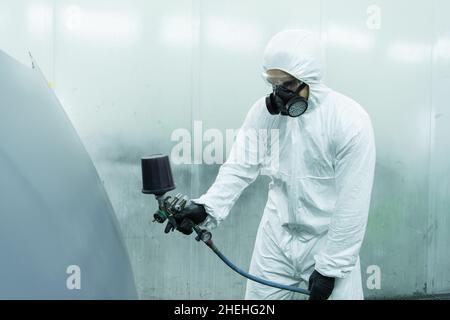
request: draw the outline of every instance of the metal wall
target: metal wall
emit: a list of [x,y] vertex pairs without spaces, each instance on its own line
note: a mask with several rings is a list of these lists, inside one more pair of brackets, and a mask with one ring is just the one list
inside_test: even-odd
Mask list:
[[[449,136],[446,93],[450,80],[450,27],[446,14],[450,8],[446,0],[419,1],[389,0],[254,1],[182,0],[163,2],[138,0],[128,1],[55,1],[17,0],[0,2],[0,47],[24,62],[28,50],[32,51],[57,93],[92,157],[111,199],[123,231],[132,261],[140,298],[242,298],[246,282],[230,271],[202,246],[180,235],[163,236],[161,226],[150,224],[150,215],[156,207],[154,200],[140,194],[140,156],[158,152],[170,154],[177,142],[170,139],[175,129],[186,128],[194,137],[209,129],[225,130],[238,128],[252,103],[268,91],[260,77],[263,48],[272,35],[285,28],[305,28],[318,32],[326,43],[327,79],[329,86],[358,100],[371,115],[376,134],[378,157],[373,197],[367,235],[361,254],[364,281],[371,276],[364,271],[375,265],[381,269],[381,290],[365,290],[366,296],[375,298],[418,295],[450,291],[448,247],[450,243],[448,209],[450,168],[448,156]],[[267,180],[260,177],[242,196],[228,219],[214,234],[218,244],[239,265],[248,268],[257,227],[266,200]],[[179,191],[196,197],[206,190],[215,179],[219,165],[198,164],[173,166]],[[201,121],[202,130],[194,130],[194,121]]]

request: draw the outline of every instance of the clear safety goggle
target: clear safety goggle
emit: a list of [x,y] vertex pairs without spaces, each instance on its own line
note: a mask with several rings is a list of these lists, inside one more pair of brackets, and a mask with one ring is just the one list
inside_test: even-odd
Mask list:
[[285,87],[286,88],[294,92],[301,86],[302,82],[294,77],[293,77],[289,75],[284,75],[276,76],[270,75],[265,72],[261,75],[267,85],[273,88],[279,86]]

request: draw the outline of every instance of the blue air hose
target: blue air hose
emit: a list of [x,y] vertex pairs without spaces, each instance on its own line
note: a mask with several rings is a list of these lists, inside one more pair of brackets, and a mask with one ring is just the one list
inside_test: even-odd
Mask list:
[[[280,289],[299,293],[307,295],[311,295],[308,290],[296,287],[281,284],[270,281],[257,277],[246,272],[235,265],[225,256],[221,252],[214,244],[212,240],[212,236],[211,232],[202,229],[189,220],[189,222],[197,234],[196,240],[204,242],[225,264],[233,270],[242,276],[255,282],[268,286]],[[174,227],[177,223],[171,216],[166,214],[165,210],[159,210],[155,215],[155,221],[162,223],[168,218]]]
[[255,282],[268,286],[280,289],[299,293],[307,295],[310,295],[310,292],[308,290],[296,287],[281,284],[266,280],[252,275],[246,272],[235,265],[225,256],[221,252],[214,244],[212,240],[204,241],[204,242],[225,264],[233,270],[242,276]]

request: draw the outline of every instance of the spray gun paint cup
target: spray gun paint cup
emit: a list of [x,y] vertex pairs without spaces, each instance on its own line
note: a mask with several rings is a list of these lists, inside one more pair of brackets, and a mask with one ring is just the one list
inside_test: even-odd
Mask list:
[[147,157],[141,159],[142,175],[143,185],[142,192],[145,194],[154,194],[157,198],[162,196],[166,193],[175,189],[175,186],[172,174],[169,158],[170,157],[158,154]]

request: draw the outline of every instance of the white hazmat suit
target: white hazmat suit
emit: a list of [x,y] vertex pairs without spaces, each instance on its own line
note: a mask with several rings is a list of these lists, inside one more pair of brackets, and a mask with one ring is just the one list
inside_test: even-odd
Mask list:
[[[261,174],[271,178],[267,203],[259,226],[250,268],[251,274],[283,284],[297,286],[303,281],[307,283],[314,269],[325,276],[336,278],[335,287],[330,299],[363,299],[359,252],[365,234],[372,188],[376,155],[374,136],[370,118],[360,105],[351,99],[328,88],[323,82],[323,63],[320,45],[313,34],[302,30],[286,30],[271,39],[264,53],[264,71],[279,69],[306,83],[310,90],[308,112],[297,118],[270,115],[265,104],[265,97],[258,100],[250,110],[233,146],[228,160],[222,166],[214,183],[204,195],[191,201],[203,205],[209,215],[203,226],[212,229],[225,219],[243,190]],[[248,281],[245,299],[289,299],[293,297],[293,293]],[[258,141],[260,136],[243,133],[251,129],[278,132],[278,137]],[[254,157],[262,148],[264,156]],[[251,155],[246,158],[238,155]]]

